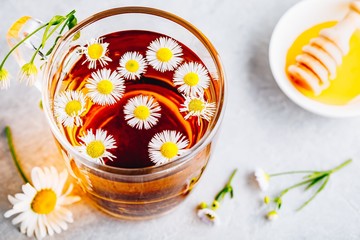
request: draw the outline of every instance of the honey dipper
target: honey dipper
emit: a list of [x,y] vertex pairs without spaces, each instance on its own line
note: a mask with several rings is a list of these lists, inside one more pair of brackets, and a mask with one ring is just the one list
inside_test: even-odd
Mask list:
[[330,85],[329,79],[334,79],[336,75],[336,68],[342,63],[342,59],[349,51],[349,45],[350,39],[356,29],[360,28],[360,1],[355,1],[350,3],[350,10],[343,20],[339,21],[334,27],[323,29],[320,33],[318,37],[311,39],[309,44],[303,47],[301,54],[296,57],[296,64],[289,66],[288,71],[289,76],[293,81],[301,86],[314,92],[315,95],[318,95]]

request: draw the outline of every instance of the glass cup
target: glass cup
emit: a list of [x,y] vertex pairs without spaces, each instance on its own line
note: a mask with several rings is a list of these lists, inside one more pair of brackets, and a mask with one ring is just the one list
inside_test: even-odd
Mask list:
[[[40,86],[44,111],[49,125],[57,143],[63,155],[69,171],[77,180],[79,184],[96,206],[103,211],[116,217],[127,219],[142,219],[151,218],[166,213],[182,202],[201,177],[211,155],[218,130],[224,113],[225,99],[225,75],[217,51],[206,37],[190,23],[170,13],[152,8],[140,7],[122,7],[107,10],[93,15],[79,23],[62,37],[47,60]],[[204,136],[185,154],[178,159],[163,165],[141,168],[118,168],[94,163],[85,158],[70,144],[59,127],[53,112],[54,97],[58,92],[62,79],[73,63],[79,59],[73,53],[75,44],[81,43],[88,39],[123,30],[146,30],[161,33],[180,41],[198,55],[214,80],[211,88],[212,95],[217,103],[216,112]],[[8,40],[11,47],[42,23],[30,17],[23,17],[13,25],[8,34]],[[32,53],[31,46],[38,46],[35,42],[41,40],[35,34],[27,43]],[[17,59],[20,63],[28,50],[21,48],[17,53]],[[74,36],[80,32],[80,38],[74,41]]]

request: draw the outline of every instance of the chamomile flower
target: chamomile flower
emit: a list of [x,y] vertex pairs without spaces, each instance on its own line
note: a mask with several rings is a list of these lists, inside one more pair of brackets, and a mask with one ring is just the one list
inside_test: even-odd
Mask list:
[[186,152],[185,148],[189,145],[189,141],[181,133],[174,131],[165,130],[159,133],[158,133],[153,137],[149,143],[148,148],[150,160],[156,165],[160,165],[168,162],[172,160]]
[[28,85],[30,86],[34,84],[36,80],[36,77],[38,72],[37,68],[34,63],[30,62],[25,64],[24,64],[21,69],[19,78],[20,82],[25,81],[26,81],[26,85]]
[[197,211],[197,216],[198,216],[200,220],[209,225],[215,225],[219,224],[219,218],[215,211],[208,208],[204,208]]
[[142,95],[138,95],[128,100],[127,104],[124,107],[125,121],[126,119],[128,124],[132,127],[136,127],[138,129],[149,129],[153,126],[157,124],[158,120],[161,116],[161,108],[157,101],[152,97]]
[[205,121],[210,121],[216,110],[216,103],[214,102],[209,103],[202,98],[204,97],[186,96],[185,97],[185,102],[181,105],[180,112],[187,112],[187,113],[184,118],[188,119],[193,116],[199,117],[198,118],[198,123],[200,126],[200,120],[201,118],[207,120]]
[[109,69],[102,69],[92,73],[90,78],[87,81],[86,87],[89,91],[87,95],[93,102],[102,105],[111,105],[115,103],[123,96],[125,89],[124,81],[119,74],[115,71],[113,72]]
[[175,72],[174,75],[174,80],[173,78],[174,85],[178,86],[179,92],[183,93],[188,96],[191,95],[203,95],[204,89],[208,88],[210,84],[210,79],[208,75],[208,72],[203,65],[195,62],[183,63]]
[[76,196],[69,196],[73,188],[72,183],[64,193],[64,188],[68,175],[67,171],[65,170],[60,173],[53,167],[40,169],[40,168],[36,167],[32,169],[31,176],[33,185],[27,183],[22,186],[23,193],[17,193],[14,197],[9,195],[8,198],[13,207],[4,214],[4,218],[8,218],[17,215],[11,222],[15,225],[20,224],[20,232],[30,237],[34,236],[38,239],[42,239],[47,235],[51,236],[68,228],[68,224],[73,222],[72,212],[65,207],[80,200],[80,197]]
[[4,68],[0,68],[0,89],[6,89],[10,86],[9,75],[8,71]]
[[170,38],[166,37],[161,37],[151,42],[146,53],[146,58],[150,65],[155,69],[162,72],[174,70],[181,62],[183,60],[181,56],[183,55],[181,46],[177,42]]
[[260,189],[260,190],[265,191],[268,189],[270,180],[270,175],[264,171],[265,170],[259,168],[258,170],[257,168],[254,174],[256,182],[257,182]]
[[146,62],[144,58],[140,53],[136,52],[126,52],[121,58],[119,63],[120,67],[118,68],[119,72],[125,79],[134,80],[139,79],[141,74],[145,73],[147,67]]
[[54,109],[55,115],[58,121],[66,127],[81,126],[82,122],[81,116],[85,110],[86,99],[84,95],[80,92],[68,90],[60,93],[61,94],[57,95],[54,101]]
[[115,156],[108,151],[108,150],[116,148],[115,141],[112,135],[108,135],[106,131],[101,129],[97,129],[95,133],[95,135],[91,129],[87,131],[87,132],[84,137],[80,137],[80,140],[84,143],[76,148],[82,153],[88,156],[96,163],[100,164],[104,164],[104,158],[106,158],[112,161],[112,160],[117,157]]
[[85,64],[86,62],[90,62],[89,63],[88,67],[91,68],[89,69],[96,68],[97,64],[98,61],[102,67],[107,65],[108,63],[112,61],[112,59],[111,59],[107,56],[106,55],[108,51],[108,47],[109,43],[105,43],[103,42],[103,38],[93,38],[80,48],[80,52],[81,54],[85,54],[86,58],[86,60],[81,64]]

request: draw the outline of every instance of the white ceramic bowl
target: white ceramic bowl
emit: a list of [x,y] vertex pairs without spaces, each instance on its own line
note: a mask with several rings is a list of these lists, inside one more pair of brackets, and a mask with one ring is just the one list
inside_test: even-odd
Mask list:
[[328,117],[351,117],[360,115],[360,98],[355,99],[349,104],[341,106],[330,105],[318,102],[305,96],[295,88],[288,78],[285,71],[286,57],[288,50],[299,35],[306,30],[317,24],[328,21],[341,20],[347,13],[349,9],[349,0],[303,0],[295,5],[284,14],[276,25],[271,38],[269,49],[269,57],[270,65],[274,78],[281,89],[290,99],[303,108],[317,114]]

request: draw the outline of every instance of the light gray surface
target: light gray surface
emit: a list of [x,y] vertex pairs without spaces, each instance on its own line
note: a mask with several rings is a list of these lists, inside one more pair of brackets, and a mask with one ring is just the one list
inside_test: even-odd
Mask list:
[[[360,183],[359,179],[360,135],[360,118],[341,120],[323,118],[304,111],[288,100],[276,85],[269,68],[267,52],[272,30],[280,16],[297,0],[254,0],[246,1],[192,0],[124,1],[115,0],[109,1],[86,0],[72,1],[50,1],[2,0],[0,15],[0,56],[4,56],[6,50],[5,33],[12,22],[22,15],[30,15],[45,20],[58,13],[63,14],[73,9],[77,10],[79,20],[102,9],[128,5],[141,5],[155,7],[173,12],[191,22],[208,36],[220,53],[226,70],[228,83],[228,106],[216,151],[198,186],[185,202],[173,212],[161,218],[140,222],[126,222],[109,217],[83,202],[72,206],[75,221],[67,231],[54,238],[59,239],[157,239],[277,239],[360,239]],[[11,90],[0,92],[0,129],[7,125],[12,127],[17,150],[27,173],[35,165],[56,165],[59,169],[64,167],[42,113],[38,108],[39,94],[36,89],[31,89],[12,81]],[[350,157],[355,158],[353,164],[334,176],[326,189],[317,199],[301,212],[294,212],[295,208],[308,196],[297,190],[285,198],[280,217],[276,222],[266,222],[263,217],[265,210],[260,204],[262,195],[248,180],[249,174],[258,166],[274,172],[296,169],[327,169]],[[10,208],[6,196],[20,191],[21,180],[11,160],[3,132],[0,136],[0,155],[1,177],[0,200],[0,239],[26,239],[10,221],[3,218],[3,213]],[[238,168],[239,172],[234,180],[235,200],[226,199],[218,212],[222,221],[220,226],[210,227],[203,224],[197,219],[194,209],[199,201],[210,201],[225,182],[233,168]],[[286,177],[277,179],[270,192],[274,193],[297,178]],[[18,67],[12,58],[7,67],[15,77]]]

